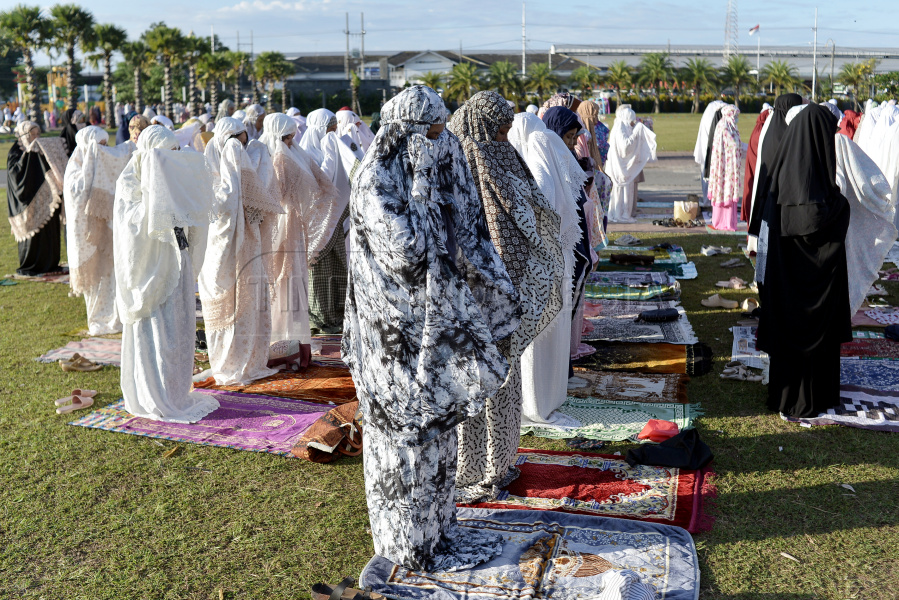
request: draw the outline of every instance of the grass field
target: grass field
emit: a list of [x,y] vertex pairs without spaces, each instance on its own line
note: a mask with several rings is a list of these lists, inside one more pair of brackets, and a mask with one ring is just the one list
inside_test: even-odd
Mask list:
[[[119,370],[108,367],[96,373],[64,374],[57,365],[34,362],[34,357],[74,339],[65,334],[85,325],[84,301],[68,297],[65,286],[23,282],[0,291],[0,598],[120,600],[133,598],[263,600],[306,598],[312,583],[357,576],[373,551],[368,525],[360,459],[343,459],[326,466],[276,456],[185,444],[170,458],[163,457],[176,443],[65,425],[72,418],[55,415],[53,401],[79,386],[100,390],[99,406],[120,398]],[[899,583],[899,435],[836,427],[805,429],[784,422],[764,408],[764,388],[759,384],[721,380],[718,375],[730,352],[730,331],[740,312],[703,308],[698,300],[716,291],[713,282],[726,277],[719,258],[699,255],[701,244],[736,245],[739,237],[664,234],[639,236],[654,243],[668,240],[682,245],[701,272],[697,280],[683,281],[683,302],[697,335],[716,352],[715,372],[692,380],[687,389],[692,402],[701,402],[706,413],[696,426],[714,452],[718,492],[716,525],[711,533],[695,536],[701,563],[703,600],[883,600],[895,598]],[[16,246],[5,223],[0,229],[0,275],[16,268]],[[565,450],[564,443],[526,436],[521,446]],[[626,451],[631,444],[613,443],[607,452]],[[723,295],[740,300],[750,294],[740,290]],[[726,272],[749,278],[750,269]],[[851,484],[858,493],[851,496],[842,483]],[[888,283],[894,299],[899,287]]]

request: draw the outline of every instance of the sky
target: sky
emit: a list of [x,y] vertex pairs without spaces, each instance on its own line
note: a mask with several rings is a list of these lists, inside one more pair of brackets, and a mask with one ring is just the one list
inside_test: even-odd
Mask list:
[[[344,51],[345,12],[350,14],[350,32],[360,32],[360,13],[365,13],[365,53],[410,50],[457,50],[461,44],[464,53],[497,50],[521,51],[521,1],[473,0],[170,0],[155,0],[151,3],[116,0],[83,0],[79,4],[92,11],[98,23],[117,23],[135,39],[153,22],[163,21],[184,31],[208,36],[212,27],[223,43],[236,50],[239,32],[241,49],[248,51],[251,31],[254,51],[276,50],[289,54]],[[527,45],[530,50],[547,51],[551,44],[723,44],[727,0],[669,0],[658,2],[639,0],[617,3],[547,0],[526,1]],[[759,24],[761,45],[812,46],[815,6],[819,10],[818,41],[822,48],[829,39],[838,47],[899,47],[899,29],[889,30],[887,23],[895,23],[895,8],[884,0],[871,0],[864,3],[767,0],[744,1],[738,13],[740,46],[756,47],[757,38],[748,36],[749,29]],[[0,10],[5,7],[21,0],[0,0]],[[360,36],[352,36],[351,48],[359,48]]]

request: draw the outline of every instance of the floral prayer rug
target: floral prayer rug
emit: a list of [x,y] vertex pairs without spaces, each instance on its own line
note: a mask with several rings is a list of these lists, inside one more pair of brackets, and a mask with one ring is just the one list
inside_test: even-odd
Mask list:
[[670,300],[680,298],[680,285],[669,273],[655,272],[594,272],[588,275],[585,285],[585,294],[587,299],[644,300],[658,299],[663,300]]
[[688,403],[685,385],[688,380],[687,375],[675,374],[637,374],[607,371],[577,371],[576,376],[589,382],[582,388],[569,388],[568,395],[579,398],[593,397],[605,400],[657,403]]
[[162,422],[134,416],[124,410],[124,400],[120,400],[104,408],[92,412],[69,424],[80,426],[180,442],[292,456],[291,449],[301,438],[303,433],[330,410],[328,406],[290,399],[217,391],[212,393],[220,403],[220,407],[196,423],[188,424]]
[[283,371],[245,386],[222,386],[216,385],[213,377],[193,384],[198,391],[211,390],[220,390],[296,399],[313,402],[340,404],[356,401],[356,393],[354,384],[347,368],[313,365],[300,372]]
[[679,527],[622,519],[548,511],[460,508],[457,513],[460,526],[498,532],[503,538],[502,553],[489,561],[472,569],[449,572],[414,572],[376,555],[366,566],[360,577],[362,586],[372,586],[373,591],[404,600],[502,600],[542,598],[548,600],[575,600],[579,598],[599,598],[605,587],[604,576],[611,571],[630,570],[636,573],[641,581],[653,587],[658,597],[668,600],[697,600],[699,592],[699,568],[694,543],[688,532]]
[[[598,300],[588,300],[585,304],[584,315],[594,330],[584,334],[582,339],[586,341],[594,340],[628,342],[665,342],[675,344],[693,344],[698,342],[684,308],[671,301]],[[681,316],[673,321],[657,323],[635,322],[642,311],[675,308]]]
[[878,359],[864,360],[856,360],[852,358],[841,358],[840,365],[840,380],[841,386],[846,385],[856,386],[873,390],[899,392],[899,361]]
[[780,415],[784,420],[808,427],[818,425],[838,425],[882,431],[899,432],[899,393],[868,389],[861,387],[849,385],[840,385],[840,405],[829,410],[813,418],[797,418]]
[[468,505],[475,508],[551,510],[646,521],[682,527],[693,533],[709,530],[713,519],[702,514],[703,497],[710,497],[714,494],[712,486],[704,480],[709,472],[638,464],[632,467],[621,456],[572,452],[520,449],[515,465],[521,470],[520,476],[502,491],[494,501]]
[[533,425],[521,428],[521,435],[531,433],[538,437],[563,439],[576,437],[607,441],[632,441],[636,443],[648,442],[648,440],[638,440],[637,436],[651,418],[675,422],[681,431],[690,428],[694,419],[702,415],[701,404],[665,403],[648,403],[629,401],[612,401],[592,397],[580,398],[569,396],[557,411],[581,423],[581,427],[561,428],[544,427]]
[[121,367],[121,350],[122,342],[121,338],[108,338],[92,337],[70,342],[62,348],[51,350],[35,360],[44,363],[53,363],[59,360],[69,360],[77,353],[94,363]]
[[847,358],[899,360],[899,342],[890,340],[884,338],[858,338],[841,345],[841,358]]

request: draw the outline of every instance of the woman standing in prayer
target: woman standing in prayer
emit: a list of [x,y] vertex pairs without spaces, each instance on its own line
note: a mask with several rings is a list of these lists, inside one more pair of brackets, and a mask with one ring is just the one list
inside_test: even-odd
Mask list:
[[119,145],[129,140],[130,137],[129,132],[129,126],[132,118],[133,118],[139,114],[131,110],[129,113],[124,113],[117,128],[115,145]]
[[76,135],[77,146],[67,165],[64,181],[64,193],[66,213],[66,239],[72,294],[85,296],[88,330],[91,335],[103,335],[121,331],[122,327],[116,311],[116,292],[114,262],[113,219],[116,180],[128,163],[136,146],[128,140],[112,148],[107,147],[108,133],[100,127],[88,126]]
[[338,134],[341,136],[347,136],[362,149],[363,156],[374,139],[374,134],[368,126],[351,110],[341,110],[336,113],[338,124]]
[[497,392],[509,368],[494,343],[508,339],[518,324],[516,292],[489,238],[474,183],[455,136],[442,131],[446,113],[442,100],[430,87],[412,86],[384,104],[382,125],[362,166],[351,200],[351,265],[342,353],[355,381],[366,426],[363,455],[367,504],[376,553],[406,568],[429,572],[466,569],[489,560],[501,551],[503,540],[493,532],[456,525],[455,489],[457,457],[457,423],[482,412],[486,398]]
[[338,191],[312,158],[299,148],[295,140],[298,123],[292,118],[280,112],[265,116],[263,134],[259,140],[267,146],[272,158],[275,178],[273,184],[275,196],[280,199],[284,214],[279,215],[270,266],[276,292],[272,308],[272,341],[285,340],[297,340],[304,344],[311,343],[308,292],[308,262],[315,259],[336,229],[341,214],[337,212]]
[[453,116],[448,127],[459,139],[476,183],[492,240],[521,298],[522,308],[521,323],[509,340],[499,345],[510,366],[509,374],[501,388],[489,398],[484,411],[459,426],[460,442],[457,500],[461,502],[489,501],[521,473],[514,464],[520,437],[522,400],[521,355],[527,347],[555,318],[563,307],[562,277],[564,272],[564,261],[560,244],[560,217],[543,195],[523,160],[508,141],[507,135],[514,121],[514,113],[502,96],[492,90],[474,94]]
[[340,216],[339,221],[326,245],[314,259],[310,258],[310,288],[309,293],[311,326],[325,333],[338,333],[342,331],[347,280],[347,247],[345,234],[348,230],[349,201],[351,190],[351,175],[358,162],[354,154],[336,135],[337,122],[335,114],[326,109],[318,109],[307,114],[307,130],[301,139],[300,146],[319,166],[338,190],[335,209]]
[[151,126],[140,136],[135,153],[116,183],[113,228],[118,311],[123,324],[121,384],[126,410],[136,416],[159,421],[190,423],[200,420],[218,407],[218,401],[212,396],[191,392],[196,320],[195,315],[194,274],[203,262],[206,245],[206,232],[213,207],[212,183],[203,156],[197,153],[180,154],[174,134],[161,126]]
[[756,174],[755,170],[757,162],[759,144],[762,131],[767,120],[773,111],[773,109],[764,109],[759,115],[751,135],[746,154],[744,183],[740,219],[745,222],[749,222],[751,215],[752,196],[754,189],[754,185]]
[[839,127],[839,133],[851,139],[853,139],[862,116],[852,110],[848,110],[844,112],[844,116]]
[[[828,109],[812,104],[801,110],[789,124],[771,166],[771,175],[763,191],[767,197],[760,227],[756,278],[760,284],[762,312],[758,332],[758,348],[771,354],[768,407],[791,417],[814,417],[840,403],[840,344],[852,340],[850,318],[877,276],[876,271],[896,237],[889,197],[889,187],[871,160],[848,138],[837,135],[837,119]],[[847,248],[851,257],[847,263]],[[851,280],[848,265],[852,265]]]
[[250,140],[258,140],[262,133],[264,119],[266,112],[264,108],[258,104],[252,104],[246,108],[243,122],[246,128],[247,134]]
[[11,231],[18,244],[19,267],[15,272],[20,275],[33,276],[60,271],[61,231],[60,207],[63,203],[63,179],[66,160],[63,139],[40,138],[40,127],[32,121],[22,121],[15,129],[16,141],[9,150],[7,165],[7,188],[8,212]]
[[588,173],[588,182],[585,188],[588,200],[584,208],[589,234],[588,242],[592,259],[596,260],[595,249],[606,245],[605,221],[612,187],[612,181],[603,171],[608,154],[608,129],[599,119],[599,107],[594,101],[584,101],[578,108],[578,117],[586,130],[577,139],[576,156],[582,161],[587,158],[592,165]]
[[129,121],[128,129],[131,143],[136,144],[142,131],[146,129],[150,126],[149,120],[144,115],[136,115]]
[[606,172],[613,184],[608,215],[609,222],[620,223],[633,223],[637,220],[632,216],[636,206],[637,194],[635,181],[647,163],[656,160],[656,135],[644,125],[637,122],[636,115],[629,105],[621,105],[616,111],[616,120],[611,134],[609,156],[606,165]]
[[271,337],[270,301],[265,259],[270,253],[278,215],[283,212],[278,199],[273,198],[270,190],[273,168],[266,148],[257,141],[248,141],[244,124],[231,117],[218,122],[214,139],[206,146],[205,155],[215,178],[215,219],[209,227],[208,247],[199,277],[199,288],[212,373],[218,385],[244,385],[276,373],[267,367]]
[[297,132],[295,138],[295,142],[299,142],[301,139],[307,128],[306,123],[306,118],[302,116],[300,110],[294,107],[292,107],[287,110],[285,114],[296,122],[297,126]]
[[710,145],[715,131],[714,127],[720,118],[719,110],[726,104],[722,101],[716,100],[709,103],[705,109],[701,118],[696,142],[694,148],[694,160],[700,171],[700,177],[702,188],[702,198],[704,204],[708,194],[708,182],[706,165],[708,164]]
[[59,135],[64,141],[66,156],[69,157],[73,154],[77,143],[75,137],[79,130],[83,129],[85,126],[83,113],[76,109],[67,109],[63,115],[61,120],[62,130]]
[[[535,338],[522,355],[522,425],[564,426],[579,426],[578,422],[555,411],[566,401],[572,326],[572,279],[575,268],[575,250],[582,238],[578,200],[582,198],[586,175],[564,141],[533,113],[525,112],[515,115],[513,126],[509,133],[509,141],[523,158],[544,196],[561,218],[559,242],[563,253],[564,267],[562,275],[563,307],[550,325]],[[569,109],[553,108],[544,115],[552,119],[553,111],[564,111],[573,116]],[[575,118],[574,136],[580,127]]]
[[727,105],[721,108],[721,118],[714,133],[714,140],[711,154],[708,189],[708,198],[712,204],[713,212],[712,227],[717,230],[736,231],[739,215],[739,204],[743,185],[743,150],[737,123],[739,111],[734,105]]

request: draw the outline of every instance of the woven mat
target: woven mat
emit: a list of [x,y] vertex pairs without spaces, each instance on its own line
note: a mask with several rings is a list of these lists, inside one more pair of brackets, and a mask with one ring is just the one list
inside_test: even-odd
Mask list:
[[69,360],[77,353],[94,363],[121,367],[121,349],[122,343],[120,336],[116,338],[108,338],[92,337],[70,342],[63,347],[49,351],[35,360],[45,363],[53,363],[59,360]]
[[574,366],[576,371],[582,370],[603,371],[607,370],[640,372],[644,373],[687,374],[687,347],[680,344],[656,343],[635,343],[601,342],[597,341],[588,343],[595,348],[596,352],[575,362]]
[[848,385],[861,387],[873,390],[899,392],[899,361],[880,359],[859,360],[852,358],[840,358],[840,385]]
[[693,533],[710,530],[713,518],[702,513],[703,500],[713,496],[713,488],[704,481],[709,471],[701,471],[644,465],[630,466],[621,456],[560,451],[520,449],[515,465],[521,470],[520,476],[502,491],[494,501],[468,505],[474,508],[551,510],[646,521],[682,527]]
[[656,597],[668,600],[696,600],[699,592],[699,567],[694,544],[690,535],[682,528],[630,520],[547,511],[499,510],[460,508],[457,513],[460,526],[496,532],[503,537],[502,552],[490,561],[471,569],[448,572],[416,572],[399,566],[377,555],[365,566],[360,578],[360,586],[372,586],[374,591],[402,600],[491,600],[537,598],[549,600],[573,600],[599,597],[605,586],[604,575],[611,570],[633,570],[643,582],[655,588]]
[[676,374],[640,374],[606,371],[579,371],[575,375],[587,381],[587,385],[579,388],[569,388],[568,395],[573,397],[582,398],[594,397],[606,400],[623,401],[634,401],[652,403],[687,403],[686,382],[690,381],[686,375]]
[[674,300],[680,297],[680,285],[669,273],[655,272],[617,272],[594,272],[588,275],[585,287],[585,294],[588,299],[647,300],[655,299],[662,300]]
[[[584,311],[585,317],[593,330],[584,334],[582,339],[586,341],[593,340],[628,342],[665,342],[675,344],[693,344],[699,342],[688,320],[686,311],[675,302],[665,301],[600,300],[586,300]],[[676,320],[662,323],[634,322],[642,311],[676,308],[681,317]]]

